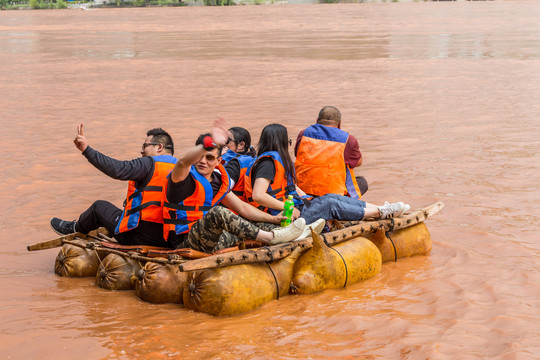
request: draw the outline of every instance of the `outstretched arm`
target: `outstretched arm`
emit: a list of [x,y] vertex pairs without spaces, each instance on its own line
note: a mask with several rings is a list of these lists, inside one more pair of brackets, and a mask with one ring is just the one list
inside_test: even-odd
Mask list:
[[[188,150],[179,158],[171,173],[171,180],[175,183],[183,181],[188,175],[192,165],[196,164],[206,152],[203,145],[199,144]],[[215,145],[221,146],[225,145],[230,135],[226,129],[226,121],[222,118],[218,118],[214,123],[214,127],[212,128],[211,135],[212,140]]]
[[175,165],[171,173],[171,180],[175,183],[185,180],[189,173],[192,165],[196,163],[204,155],[206,151],[202,145],[196,145],[196,146],[184,152],[182,156],[178,160]]
[[93,166],[108,176],[115,179],[122,180],[132,180],[137,182],[144,181],[153,168],[154,164],[152,158],[148,157],[143,157],[128,161],[120,161],[107,156],[92,148],[88,144],[88,142],[83,130],[83,123],[77,126],[77,134],[74,140],[75,145]]

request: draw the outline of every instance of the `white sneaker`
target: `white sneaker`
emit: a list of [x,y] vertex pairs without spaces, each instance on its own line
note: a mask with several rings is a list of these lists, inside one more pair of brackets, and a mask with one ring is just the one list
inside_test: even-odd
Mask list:
[[289,226],[282,228],[278,228],[271,230],[274,235],[273,239],[269,243],[270,245],[274,245],[278,244],[292,241],[296,239],[303,233],[305,226],[305,218],[299,218],[293,222]]
[[403,213],[401,215],[405,214],[409,209],[410,211],[410,206],[409,204],[405,204],[405,207]]
[[306,237],[311,237],[312,233],[311,232],[312,230],[318,234],[320,234],[324,228],[326,224],[325,220],[321,218],[310,224],[306,226],[303,232],[298,238],[298,240],[301,239],[308,238]]
[[409,205],[402,202],[393,203],[391,204],[385,201],[384,205],[380,206],[379,207],[380,218],[383,219],[387,219],[401,216],[402,214],[410,209]]

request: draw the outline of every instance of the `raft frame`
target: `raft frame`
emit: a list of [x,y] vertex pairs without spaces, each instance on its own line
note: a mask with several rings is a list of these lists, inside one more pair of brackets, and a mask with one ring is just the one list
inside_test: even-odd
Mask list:
[[[307,250],[313,246],[313,241],[311,237],[286,243],[270,246],[226,252],[196,259],[186,259],[181,257],[178,250],[173,250],[160,256],[154,252],[152,256],[141,254],[141,250],[146,248],[146,254],[154,247],[133,246],[128,250],[120,250],[104,246],[102,242],[109,242],[114,240],[103,234],[103,229],[99,229],[87,234],[75,233],[49,241],[32,245],[27,247],[29,251],[44,249],[69,244],[101,252],[112,253],[140,261],[148,261],[170,265],[178,265],[180,271],[185,272],[230,266],[241,264],[248,264],[264,262],[271,262],[282,259],[287,256],[297,247]],[[357,237],[374,233],[379,230],[388,232],[409,227],[422,222],[439,212],[444,206],[444,202],[440,201],[422,209],[395,218],[383,220],[355,221],[341,222],[332,220],[332,228],[338,229],[320,235],[325,243],[331,246]],[[74,239],[91,240],[84,245],[74,242]]]

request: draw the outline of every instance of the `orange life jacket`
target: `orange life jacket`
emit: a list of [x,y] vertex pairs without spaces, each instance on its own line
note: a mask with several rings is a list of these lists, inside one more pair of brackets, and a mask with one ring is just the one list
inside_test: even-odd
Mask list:
[[125,232],[133,229],[137,227],[140,220],[163,224],[163,203],[164,193],[167,182],[167,177],[172,170],[177,160],[171,155],[161,155],[157,156],[152,156],[154,163],[154,172],[151,179],[146,185],[139,189],[136,188],[135,181],[128,181],[128,187],[127,196],[124,202],[124,210],[115,230],[116,234]]
[[164,237],[167,241],[169,235],[169,231],[173,231],[177,234],[187,233],[196,221],[202,218],[210,209],[221,201],[229,191],[230,179],[224,167],[219,163],[216,168],[221,173],[221,185],[216,195],[214,196],[211,184],[206,178],[197,172],[196,168],[193,165],[190,170],[190,174],[195,181],[196,187],[192,195],[185,199],[179,204],[166,201],[163,207],[164,223],[170,226],[164,228]]
[[238,160],[240,167],[240,173],[238,179],[233,186],[231,190],[234,194],[242,200],[242,201],[247,202],[247,198],[244,192],[245,185],[244,184],[245,180],[245,176],[249,168],[251,167],[255,160],[254,156],[236,153],[228,149],[221,157],[222,158],[221,163],[222,165],[226,166],[228,162],[234,159]]
[[359,199],[361,195],[353,170],[345,163],[344,153],[349,134],[341,129],[325,126],[318,123],[307,128],[304,132],[299,146],[295,163],[299,187],[308,194],[320,196],[330,193],[348,196]]
[[240,167],[240,173],[237,181],[234,185],[231,190],[235,195],[245,202],[247,202],[247,197],[245,194],[245,177],[247,172],[251,167],[255,160],[254,158],[248,155],[240,155],[234,158],[239,161]]
[[270,213],[274,215],[280,212],[282,210],[270,209],[261,205],[254,201],[252,197],[253,193],[253,186],[252,171],[255,166],[261,159],[269,157],[273,159],[275,167],[275,175],[273,180],[267,190],[268,194],[280,201],[285,201],[288,195],[293,195],[295,206],[303,204],[302,200],[296,191],[296,187],[293,178],[286,178],[286,172],[279,153],[275,151],[270,151],[262,154],[256,159],[253,165],[249,168],[244,181],[244,192],[248,202],[249,203],[263,211]]

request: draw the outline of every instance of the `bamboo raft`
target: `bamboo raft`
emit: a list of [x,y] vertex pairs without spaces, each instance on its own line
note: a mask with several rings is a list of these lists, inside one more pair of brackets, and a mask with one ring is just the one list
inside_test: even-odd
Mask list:
[[[310,293],[342,286],[374,276],[379,272],[382,263],[404,257],[426,254],[431,250],[431,239],[423,222],[440,211],[444,205],[441,201],[395,219],[341,222],[332,220],[327,223],[332,225],[329,232],[300,240],[272,246],[265,246],[261,242],[246,240],[233,247],[208,254],[189,249],[172,250],[149,246],[125,246],[117,244],[102,227],[87,234],[76,233],[28,246],[28,252],[62,246],[55,265],[55,273],[61,276],[96,276],[96,285],[108,289],[135,289],[136,295],[143,300],[155,303],[170,302],[184,304],[187,308],[215,315],[232,315],[249,311],[268,301],[290,293]],[[114,274],[113,279],[123,278],[122,283],[112,284],[107,274],[120,268],[126,268],[121,276]],[[325,279],[322,284],[312,284],[305,280],[313,278],[313,272],[316,278]],[[82,264],[70,265],[65,269],[66,262],[80,260]],[[244,279],[243,285],[237,285],[237,278]],[[319,263],[317,268],[312,268],[313,263]],[[74,271],[70,268],[83,268]]]

